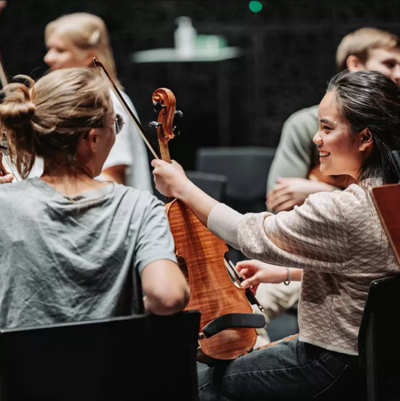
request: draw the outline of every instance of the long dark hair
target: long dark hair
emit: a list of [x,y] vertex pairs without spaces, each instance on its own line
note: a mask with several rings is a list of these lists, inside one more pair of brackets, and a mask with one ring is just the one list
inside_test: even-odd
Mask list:
[[392,80],[383,74],[375,71],[364,71],[350,72],[346,70],[333,77],[329,83],[327,91],[335,91],[341,116],[349,123],[350,135],[356,136],[366,128],[370,129],[373,139],[373,150],[360,169],[359,181],[369,178],[378,178],[385,184],[398,182],[399,178],[396,171],[391,151],[400,149],[400,90]]

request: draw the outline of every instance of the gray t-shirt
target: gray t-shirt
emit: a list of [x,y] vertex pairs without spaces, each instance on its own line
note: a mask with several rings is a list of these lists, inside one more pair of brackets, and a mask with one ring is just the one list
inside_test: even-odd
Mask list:
[[148,192],[137,190],[113,183],[98,190],[87,191],[72,199],[55,190],[37,177],[19,183],[0,186],[0,327],[17,327],[106,318],[135,312],[137,301],[133,297],[137,272],[141,272],[148,264],[156,260],[167,259],[176,262],[173,241],[163,203]]

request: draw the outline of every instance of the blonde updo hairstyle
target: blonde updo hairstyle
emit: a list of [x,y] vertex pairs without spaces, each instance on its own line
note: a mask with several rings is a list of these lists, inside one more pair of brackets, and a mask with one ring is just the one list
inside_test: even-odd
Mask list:
[[108,124],[114,113],[108,84],[96,70],[88,68],[73,68],[53,71],[35,83],[31,78],[23,75],[16,76],[12,81],[18,81],[7,85],[1,90],[0,117],[0,122],[8,140],[8,150],[11,158],[22,178],[26,178],[32,169],[36,156],[41,157],[47,162],[59,165],[64,163],[71,167],[77,167],[76,154],[78,145],[82,135],[94,128],[101,128]]
[[91,49],[95,52],[97,57],[107,70],[114,82],[122,89],[117,77],[117,73],[107,28],[104,22],[100,17],[87,13],[73,13],[61,17],[51,22],[46,26],[45,33],[45,41],[47,42],[52,34],[56,32],[69,41],[76,47],[84,50]]

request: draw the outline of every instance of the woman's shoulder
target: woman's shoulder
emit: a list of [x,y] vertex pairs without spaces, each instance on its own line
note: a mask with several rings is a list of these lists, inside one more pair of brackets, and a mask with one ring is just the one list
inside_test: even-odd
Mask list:
[[18,182],[0,185],[0,204],[1,216],[2,214],[5,218],[7,214],[12,215],[18,211],[23,210],[31,204],[32,199],[37,197],[37,189],[33,182],[31,182],[35,179],[26,179]]
[[32,181],[35,181],[32,179],[27,179],[18,182],[3,184],[0,185],[0,198],[8,197],[17,195],[18,197],[22,190],[23,191],[27,191],[25,190],[32,186]]
[[348,214],[352,215],[359,211],[365,211],[366,209],[371,207],[371,202],[372,202],[370,193],[371,185],[352,184],[343,190],[335,190],[331,192],[321,192],[310,195],[305,202],[306,210],[311,210],[311,213],[323,214],[326,215],[331,214],[339,216],[340,215],[345,218]]
[[373,187],[381,185],[381,181],[379,179],[375,179],[371,178],[372,179],[367,179],[360,182],[361,183],[353,184],[349,185],[346,189],[342,191],[338,191],[340,195],[340,199],[343,201],[347,201],[351,200],[356,201],[356,200],[361,201],[371,201],[371,192]]
[[137,204],[144,208],[150,208],[156,206],[163,206],[164,208],[164,203],[158,198],[147,190],[143,190],[135,188],[121,184],[115,184],[115,192],[118,197],[123,197],[133,204]]

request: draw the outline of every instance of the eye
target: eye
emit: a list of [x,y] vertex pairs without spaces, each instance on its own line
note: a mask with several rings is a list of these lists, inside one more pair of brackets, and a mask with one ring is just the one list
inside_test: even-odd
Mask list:
[[395,68],[396,64],[396,62],[391,60],[388,61],[383,62],[383,64],[387,67],[391,69]]
[[328,126],[323,126],[323,129],[326,130],[332,130],[332,128]]

